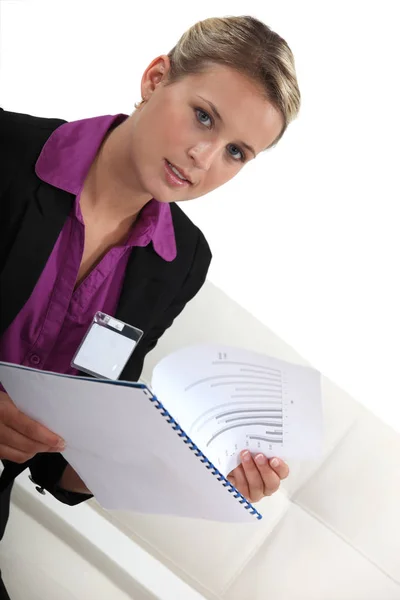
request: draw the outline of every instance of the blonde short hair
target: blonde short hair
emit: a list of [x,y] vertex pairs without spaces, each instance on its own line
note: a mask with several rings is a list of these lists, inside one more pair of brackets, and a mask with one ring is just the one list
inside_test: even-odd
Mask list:
[[211,18],[198,22],[185,32],[174,47],[168,54],[171,64],[167,85],[176,82],[184,76],[205,71],[210,64],[215,63],[228,66],[245,75],[259,85],[261,91],[283,117],[283,129],[271,145],[275,145],[281,138],[290,123],[297,117],[300,107],[300,92],[297,80],[293,54],[286,41],[265,24],[250,16]]

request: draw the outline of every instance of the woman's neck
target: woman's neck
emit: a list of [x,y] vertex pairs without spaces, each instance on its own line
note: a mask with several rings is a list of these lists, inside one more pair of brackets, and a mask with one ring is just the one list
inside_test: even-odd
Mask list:
[[129,165],[129,147],[131,143],[131,137],[128,119],[109,133],[103,142],[89,170],[82,190],[88,210],[95,211],[97,215],[115,222],[120,222],[135,218],[143,207],[151,200],[151,195],[141,190],[138,182],[134,180],[133,170]]

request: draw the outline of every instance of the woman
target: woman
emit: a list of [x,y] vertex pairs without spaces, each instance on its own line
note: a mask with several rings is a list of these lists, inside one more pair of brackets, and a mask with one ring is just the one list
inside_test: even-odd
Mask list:
[[[71,123],[0,111],[2,166],[0,193],[2,216],[0,242],[1,301],[0,310],[0,359],[57,372],[76,374],[70,363],[95,314],[99,309],[145,331],[122,375],[123,379],[137,380],[147,353],[204,283],[211,258],[206,238],[174,203],[203,196],[232,179],[248,162],[276,143],[299,111],[300,97],[292,54],[285,41],[260,22],[248,16],[200,21],[185,33],[170,53],[154,59],[145,71],[141,83],[142,100],[131,115],[102,116]],[[34,481],[61,501],[73,505],[90,498],[90,492],[60,454],[64,443],[57,436],[19,412],[4,392],[0,396],[0,457],[6,465],[1,480],[1,531],[6,525],[12,483],[16,475],[29,466]],[[242,463],[229,477],[239,491],[253,502],[276,491],[289,469],[283,462],[243,453]]]

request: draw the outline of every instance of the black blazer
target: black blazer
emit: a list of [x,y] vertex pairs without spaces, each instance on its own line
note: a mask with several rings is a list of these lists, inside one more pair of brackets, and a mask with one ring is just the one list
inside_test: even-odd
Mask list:
[[[34,167],[43,146],[53,131],[66,121],[58,119],[42,118],[5,111],[0,108],[0,337],[28,300],[43,269],[73,204],[74,195],[47,184],[36,176]],[[146,354],[155,347],[158,340],[189,300],[193,298],[204,283],[211,259],[211,253],[205,237],[176,204],[171,204],[171,208],[177,247],[177,257],[171,262],[164,261],[153,249],[151,244],[145,247],[134,247],[131,252],[115,317],[143,330],[144,334],[123,372],[120,378],[134,381],[139,378]],[[82,495],[65,492],[56,487],[66,463],[62,456],[48,453],[37,456],[23,465],[7,462],[0,483],[0,492],[28,465],[35,481],[65,503],[75,504],[85,499]]]

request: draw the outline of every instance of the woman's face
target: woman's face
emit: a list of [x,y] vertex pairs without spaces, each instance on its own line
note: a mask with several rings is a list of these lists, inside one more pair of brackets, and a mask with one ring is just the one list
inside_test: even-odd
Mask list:
[[142,93],[145,103],[130,116],[131,138],[131,166],[140,189],[163,203],[193,199],[210,192],[230,180],[251,160],[271,144],[280,133],[282,126],[282,116],[261,94],[255,83],[236,71],[220,65],[213,65],[204,73],[187,76],[174,84],[164,85],[169,66],[168,57],[164,56],[153,61],[144,74],[142,81]]

